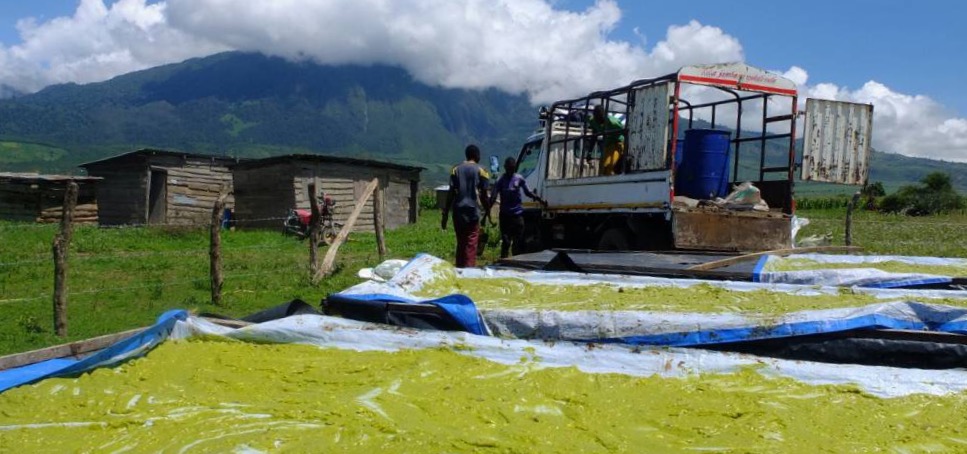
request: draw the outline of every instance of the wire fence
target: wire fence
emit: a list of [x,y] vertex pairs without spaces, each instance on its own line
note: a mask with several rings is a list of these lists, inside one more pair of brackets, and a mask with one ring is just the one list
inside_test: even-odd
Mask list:
[[[87,227],[101,229],[129,229],[152,228],[207,228],[208,224],[203,224],[184,222],[170,222],[168,223],[132,223],[113,225],[101,225],[93,223],[80,223],[75,225],[75,228],[80,227]],[[0,230],[21,229],[55,229],[59,227],[59,223],[53,222],[51,223],[0,223]],[[272,217],[241,219],[232,219],[231,222],[242,225],[259,223],[269,221],[284,221],[289,219],[287,215],[286,216]]]
[[[71,274],[84,274],[84,263],[96,261],[105,262],[119,262],[117,267],[125,267],[125,260],[138,259],[149,263],[152,259],[178,257],[195,258],[212,254],[209,244],[200,244],[194,247],[157,250],[111,250],[108,244],[98,243],[86,246],[79,252],[74,244],[68,258],[72,265]],[[163,281],[144,284],[104,286],[70,290],[70,296],[84,296],[124,292],[135,292],[141,290],[189,286],[203,284],[209,286],[212,278],[207,274],[203,277]],[[236,245],[220,245],[221,253],[230,258],[241,252],[260,252],[270,250],[290,249],[294,241],[294,237],[281,235],[277,238],[257,244]],[[0,272],[9,273],[22,267],[52,270],[56,267],[55,260],[50,253],[34,255],[0,263]],[[230,281],[246,278],[303,272],[307,273],[311,266],[308,261],[302,264],[276,266],[269,270],[229,273],[222,275],[222,279]],[[150,229],[172,227],[189,227],[195,229],[209,229],[211,225],[189,225],[178,223],[157,224],[153,223],[102,227],[90,226],[99,229]],[[54,296],[54,290],[42,294],[9,296],[0,294],[0,305],[45,300],[50,301]],[[51,229],[51,242],[60,224],[45,224],[9,223],[0,225],[0,230]],[[264,217],[233,220],[236,225],[242,225],[268,221],[284,221],[290,217]],[[141,277],[158,280],[157,275],[148,273]],[[103,248],[103,250],[89,250],[92,248]]]
[[[210,281],[209,277],[195,278],[175,281],[157,282],[149,284],[145,284],[129,286],[107,287],[97,287],[70,291],[71,296],[83,295],[87,296],[92,295],[122,292],[130,292],[138,290],[151,290],[159,288],[167,288],[194,285],[198,283],[205,283]],[[224,278],[229,280],[259,276],[275,275],[297,271],[304,271],[308,268],[302,265],[277,268],[272,270],[255,272],[241,273],[235,273],[224,275]],[[40,300],[50,301],[54,295],[52,291],[36,296],[26,296],[0,299],[0,305],[19,302],[39,301]]]

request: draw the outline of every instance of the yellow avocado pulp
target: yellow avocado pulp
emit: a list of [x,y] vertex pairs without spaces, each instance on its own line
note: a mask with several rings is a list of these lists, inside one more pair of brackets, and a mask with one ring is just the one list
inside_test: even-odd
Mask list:
[[967,267],[958,265],[934,265],[914,264],[891,260],[881,262],[859,263],[827,263],[801,258],[785,258],[768,262],[762,271],[795,271],[829,269],[855,269],[870,268],[893,273],[904,273],[927,274],[958,277],[967,276]]
[[533,361],[507,366],[441,349],[389,352],[360,352],[295,345],[274,345],[211,341],[169,341],[142,358],[111,369],[99,369],[77,378],[51,379],[0,394],[0,451],[11,452],[333,452],[689,452],[700,451],[749,452],[884,451],[967,450],[967,408],[963,394],[940,397],[920,395],[882,400],[846,386],[810,386],[788,379],[769,379],[748,368],[733,374],[703,375],[682,379],[583,373],[573,368],[539,368]]
[[573,311],[578,310],[625,310],[718,313],[750,313],[772,315],[801,311],[853,307],[896,301],[914,300],[920,302],[961,307],[967,307],[967,300],[951,298],[936,299],[914,298],[881,299],[869,294],[854,293],[846,287],[834,294],[806,295],[766,290],[740,291],[704,284],[682,287],[660,286],[634,287],[603,283],[583,285],[557,285],[532,283],[516,278],[460,278],[445,274],[423,287],[416,295],[429,298],[458,293],[466,295],[473,300],[479,309],[521,309]]

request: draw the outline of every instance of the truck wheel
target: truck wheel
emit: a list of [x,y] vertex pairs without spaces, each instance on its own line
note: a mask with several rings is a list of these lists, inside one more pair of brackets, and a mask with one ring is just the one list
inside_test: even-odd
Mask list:
[[618,227],[613,227],[604,231],[599,240],[597,248],[599,250],[629,250],[631,242],[629,233],[626,229]]

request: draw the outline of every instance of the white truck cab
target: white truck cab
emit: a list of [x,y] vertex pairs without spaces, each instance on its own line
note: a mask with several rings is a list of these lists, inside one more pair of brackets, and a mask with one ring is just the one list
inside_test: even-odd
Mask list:
[[[547,204],[526,204],[528,250],[547,248],[577,248],[619,250],[684,249],[718,251],[753,251],[790,247],[795,169],[801,165],[802,179],[847,184],[865,184],[868,176],[873,105],[809,99],[804,120],[799,119],[797,85],[784,77],[740,63],[685,66],[679,72],[656,78],[639,80],[622,87],[552,104],[541,110],[541,128],[525,142],[518,156],[518,171]],[[748,210],[720,203],[732,186],[749,180],[769,207],[765,210]],[[621,128],[593,128],[591,117],[595,105],[601,105]],[[604,154],[616,141],[620,143],[620,158],[612,173],[604,174]],[[799,121],[804,121],[805,135],[802,163],[796,161],[796,129]]]

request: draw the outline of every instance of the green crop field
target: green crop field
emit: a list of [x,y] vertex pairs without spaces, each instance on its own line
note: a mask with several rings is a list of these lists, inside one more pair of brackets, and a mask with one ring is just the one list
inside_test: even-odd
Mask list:
[[[325,296],[362,281],[355,275],[360,268],[374,266],[379,262],[373,233],[354,233],[338,252],[336,273],[315,287],[309,281],[307,244],[275,231],[223,231],[223,256],[224,270],[223,307],[210,305],[208,229],[124,228],[77,227],[70,252],[68,320],[70,340],[77,340],[151,324],[164,311],[177,308],[235,316],[242,316],[298,298],[316,306]],[[50,245],[58,227],[51,225],[0,223],[0,355],[24,351],[65,342],[53,334],[52,323],[53,262]],[[911,218],[860,212],[856,216],[854,242],[870,253],[967,257],[967,214]],[[423,251],[452,261],[455,242],[452,230],[439,232],[439,211],[427,210],[418,223],[386,233],[389,258],[410,258]],[[832,244],[843,244],[843,209],[800,211],[799,215],[812,220],[799,236],[832,234]],[[487,248],[482,264],[496,259],[497,248]]]

